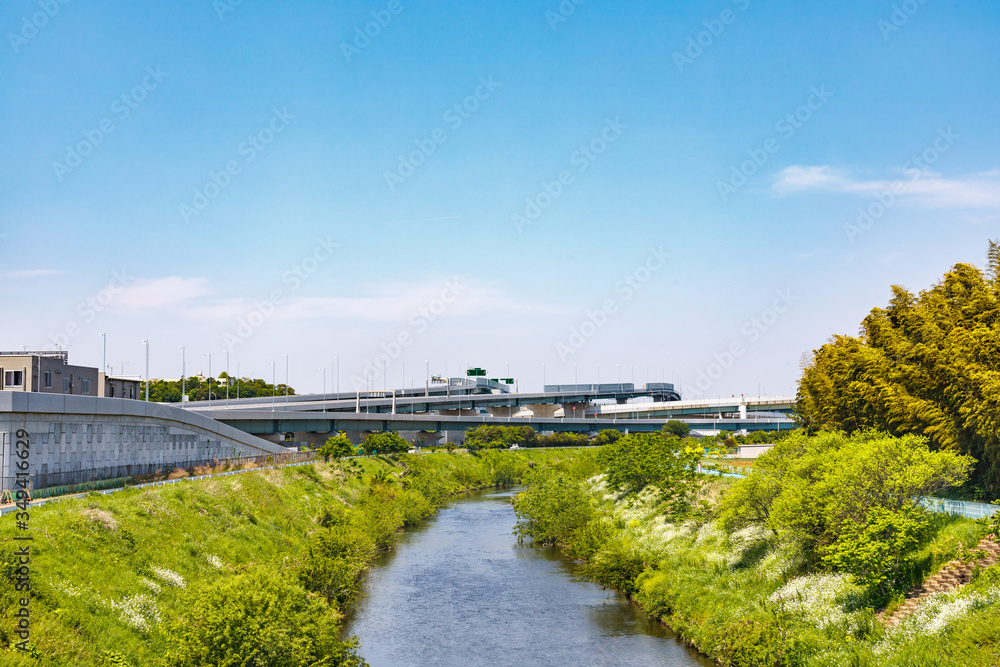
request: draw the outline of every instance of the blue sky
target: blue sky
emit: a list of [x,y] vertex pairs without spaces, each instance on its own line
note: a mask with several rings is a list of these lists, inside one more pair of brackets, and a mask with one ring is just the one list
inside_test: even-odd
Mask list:
[[609,381],[675,380],[688,396],[794,392],[801,356],[835,333],[854,334],[867,311],[888,301],[890,284],[925,289],[955,262],[983,263],[988,239],[1000,228],[1000,6],[993,2],[847,0],[836,3],[734,1],[605,3],[544,0],[502,4],[441,2],[269,3],[231,0],[148,3],[10,0],[0,7],[0,150],[1,348],[51,349],[66,343],[74,362],[100,366],[103,331],[114,372],[141,373],[144,339],[150,340],[152,376],[178,377],[184,344],[190,373],[224,368],[226,349],[232,366],[284,380],[283,353],[288,355],[292,386],[315,392],[338,358],[342,388],[353,388],[372,363],[375,387],[423,382],[426,359],[433,374],[473,365],[516,376],[523,390],[562,381]]

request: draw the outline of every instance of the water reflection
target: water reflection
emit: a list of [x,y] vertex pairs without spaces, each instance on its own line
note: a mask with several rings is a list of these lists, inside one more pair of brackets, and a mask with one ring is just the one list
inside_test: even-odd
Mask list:
[[649,618],[623,596],[574,578],[574,565],[553,549],[519,546],[511,530],[516,520],[509,501],[511,493],[486,492],[457,500],[425,524],[404,534],[395,548],[369,573],[365,586],[366,596],[351,610],[345,626],[345,635],[358,634],[362,643],[361,652],[373,667],[421,665],[654,665],[685,666],[713,664],[683,646],[667,628]]

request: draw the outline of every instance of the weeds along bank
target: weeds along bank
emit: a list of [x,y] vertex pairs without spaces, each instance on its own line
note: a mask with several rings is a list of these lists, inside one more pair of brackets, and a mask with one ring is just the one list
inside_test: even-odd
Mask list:
[[742,481],[713,478],[692,479],[685,470],[661,466],[667,456],[676,461],[692,454],[681,440],[655,436],[630,436],[603,448],[597,457],[603,473],[583,479],[557,470],[536,469],[526,475],[527,490],[515,499],[521,533],[543,542],[557,542],[569,555],[585,560],[585,576],[631,595],[648,613],[660,618],[705,654],[726,665],[1000,665],[1000,567],[982,570],[971,583],[949,593],[937,594],[892,630],[885,629],[878,612],[897,608],[906,592],[951,559],[975,557],[968,550],[997,526],[962,518],[927,514],[909,502],[914,495],[962,481],[970,466],[965,458],[930,452],[923,440],[868,433],[851,437],[835,434],[790,437],[760,460],[754,473]]
[[[425,519],[452,494],[476,488],[515,484],[531,466],[593,474],[592,454],[571,450],[509,453],[404,455],[397,458],[347,459],[103,495],[93,494],[30,510],[31,555],[28,570],[21,570],[13,513],[1,522],[3,575],[0,579],[0,665],[71,665],[192,666],[224,664],[283,665],[362,665],[353,643],[339,640],[340,608],[358,594],[357,577],[379,553],[391,547],[397,530]],[[29,598],[30,645],[28,654],[16,650],[19,602]],[[30,578],[30,592],[14,590],[26,572]]]

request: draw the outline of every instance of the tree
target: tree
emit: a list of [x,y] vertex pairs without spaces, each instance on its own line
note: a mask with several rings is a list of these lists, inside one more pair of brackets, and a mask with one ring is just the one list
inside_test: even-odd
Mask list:
[[980,496],[994,497],[1000,493],[1000,243],[990,241],[985,272],[968,264],[956,264],[938,283],[916,295],[897,285],[886,308],[874,308],[862,323],[859,337],[835,336],[815,352],[800,381],[797,396],[797,412],[802,425],[814,432],[823,429],[843,429],[849,433],[874,427],[896,435],[913,434],[927,437],[934,448],[959,452],[978,459],[974,475]]
[[356,448],[346,436],[345,432],[341,431],[339,435],[328,438],[322,447],[318,450],[324,461],[327,462],[332,458],[341,458],[354,455],[356,454]]
[[662,426],[662,430],[666,433],[681,438],[687,437],[691,431],[691,427],[686,423],[676,420],[669,420]]
[[169,623],[167,633],[171,643],[164,662],[171,667],[200,667],[204,665],[230,666],[251,665],[258,667],[295,667],[299,665],[339,665],[357,667],[367,664],[356,654],[357,640],[343,642],[338,639],[338,615],[320,598],[311,597],[303,588],[289,578],[264,570],[253,570],[204,585],[189,592],[181,605],[182,615]]
[[596,436],[591,440],[590,444],[594,446],[599,446],[616,442],[619,439],[624,435],[619,431],[611,429],[605,429],[598,432]]
[[759,457],[753,470],[727,493],[722,502],[721,520],[730,529],[756,523],[798,540],[826,566],[853,574],[882,598],[908,582],[904,576],[911,566],[906,556],[923,536],[927,521],[920,501],[929,495],[964,482],[973,464],[973,459],[950,452],[929,450],[927,439],[914,436],[894,437],[883,432],[865,431],[849,436],[827,431],[811,437],[803,433],[790,436]]
[[636,495],[648,488],[654,488],[667,504],[668,512],[679,515],[687,511],[688,503],[697,486],[697,465],[703,452],[700,448],[686,447],[679,438],[660,432],[653,433],[632,433],[602,447],[598,453],[598,462],[605,473],[608,486],[623,496]]
[[372,433],[367,436],[361,446],[362,450],[369,455],[378,454],[389,455],[409,452],[410,444],[403,438],[396,433],[391,431],[386,432]]

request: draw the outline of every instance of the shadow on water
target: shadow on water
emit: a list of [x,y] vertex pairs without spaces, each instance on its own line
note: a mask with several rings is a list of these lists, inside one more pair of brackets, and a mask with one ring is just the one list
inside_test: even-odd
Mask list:
[[552,548],[519,545],[512,531],[517,520],[509,501],[514,492],[483,491],[458,498],[425,523],[402,534],[393,550],[381,557],[364,581],[362,598],[345,612],[344,636],[357,635],[361,641],[361,653],[373,667],[420,665],[639,665],[698,666],[714,664],[685,646],[667,627],[648,616],[624,596],[577,578],[577,565]]

